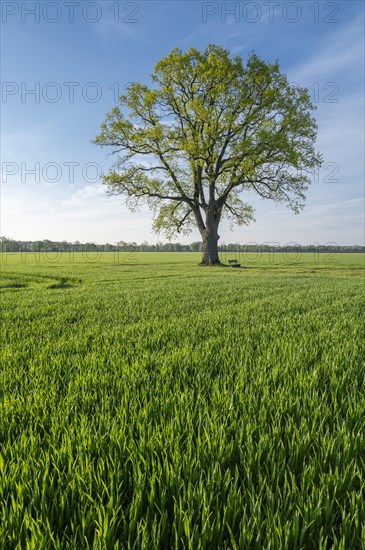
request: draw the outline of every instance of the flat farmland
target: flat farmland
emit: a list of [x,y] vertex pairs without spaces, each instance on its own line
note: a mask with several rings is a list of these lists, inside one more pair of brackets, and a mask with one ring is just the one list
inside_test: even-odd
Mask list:
[[197,266],[201,253],[93,253],[3,254],[1,267],[0,432],[0,549],[237,549],[360,549],[365,547],[365,345],[364,254],[233,254],[222,254],[223,261],[236,258],[243,268]]

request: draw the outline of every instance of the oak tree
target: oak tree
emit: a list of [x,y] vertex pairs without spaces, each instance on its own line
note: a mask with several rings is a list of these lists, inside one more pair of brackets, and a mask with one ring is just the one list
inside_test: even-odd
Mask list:
[[189,233],[194,226],[199,230],[203,244],[202,264],[212,265],[219,264],[218,245],[218,227],[224,216],[233,224],[247,224],[253,220],[253,207],[246,202],[248,191],[255,191],[260,197],[285,204],[297,213],[303,207],[306,191],[311,181],[309,176],[321,163],[321,155],[315,151],[317,125],[311,113],[314,109],[307,89],[290,83],[285,75],[280,71],[278,63],[267,63],[252,52],[245,65],[240,56],[231,57],[228,51],[218,45],[209,45],[204,52],[191,48],[185,52],[175,49],[157,63],[151,76],[151,85],[134,82],[127,85],[118,105],[108,113],[99,133],[92,142],[109,149],[116,157],[116,161],[102,180],[110,194],[124,195],[127,203],[133,211],[143,200],[154,212],[154,229],[165,233],[169,237],[176,233]]

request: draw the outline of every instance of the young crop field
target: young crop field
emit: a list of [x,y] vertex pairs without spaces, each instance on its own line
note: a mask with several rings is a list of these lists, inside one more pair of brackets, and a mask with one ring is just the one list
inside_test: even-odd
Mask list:
[[365,423],[364,254],[223,254],[223,261],[237,257],[243,268],[199,267],[200,253],[103,253],[100,257],[90,254],[3,254],[1,269],[0,430],[0,550],[25,549],[279,549],[365,549]]

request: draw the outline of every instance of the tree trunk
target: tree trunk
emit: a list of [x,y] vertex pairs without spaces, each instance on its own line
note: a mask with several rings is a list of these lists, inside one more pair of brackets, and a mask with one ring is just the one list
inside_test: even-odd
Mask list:
[[203,255],[201,265],[220,265],[220,262],[218,252],[218,243],[219,237],[217,229],[218,227],[214,226],[210,228],[207,227],[202,234],[203,248]]

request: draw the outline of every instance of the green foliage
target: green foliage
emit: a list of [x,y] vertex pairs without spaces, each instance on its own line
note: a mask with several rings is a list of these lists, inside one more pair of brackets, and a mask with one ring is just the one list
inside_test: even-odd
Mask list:
[[325,255],[277,256],[264,255],[257,261],[255,252],[239,259],[246,269],[217,268],[211,271],[194,266],[199,253],[137,253],[131,263],[129,254],[104,254],[99,262],[89,263],[76,253],[71,263],[67,254],[56,264],[9,256],[2,266],[1,284],[2,341],[0,351],[0,549],[47,549],[186,548],[275,549],[362,548],[365,539],[364,424],[363,254],[336,255],[335,261]]
[[228,216],[233,223],[246,224],[253,220],[252,207],[244,201],[245,192],[254,191],[264,198],[284,203],[297,213],[302,207],[310,180],[307,174],[321,164],[321,157],[314,149],[317,127],[311,113],[314,108],[307,89],[291,84],[280,71],[278,63],[266,63],[255,54],[250,54],[245,67],[240,57],[231,58],[228,51],[219,46],[209,45],[203,53],[191,47],[185,54],[177,48],[156,64],[152,77],[152,87],[138,83],[129,84],[116,107],[108,114],[94,143],[110,149],[117,157],[115,164],[103,180],[110,193],[125,195],[132,210],[143,200],[155,211],[155,231],[166,230],[169,236],[184,227],[188,232],[195,224],[202,234],[213,225],[216,231],[222,216]]

